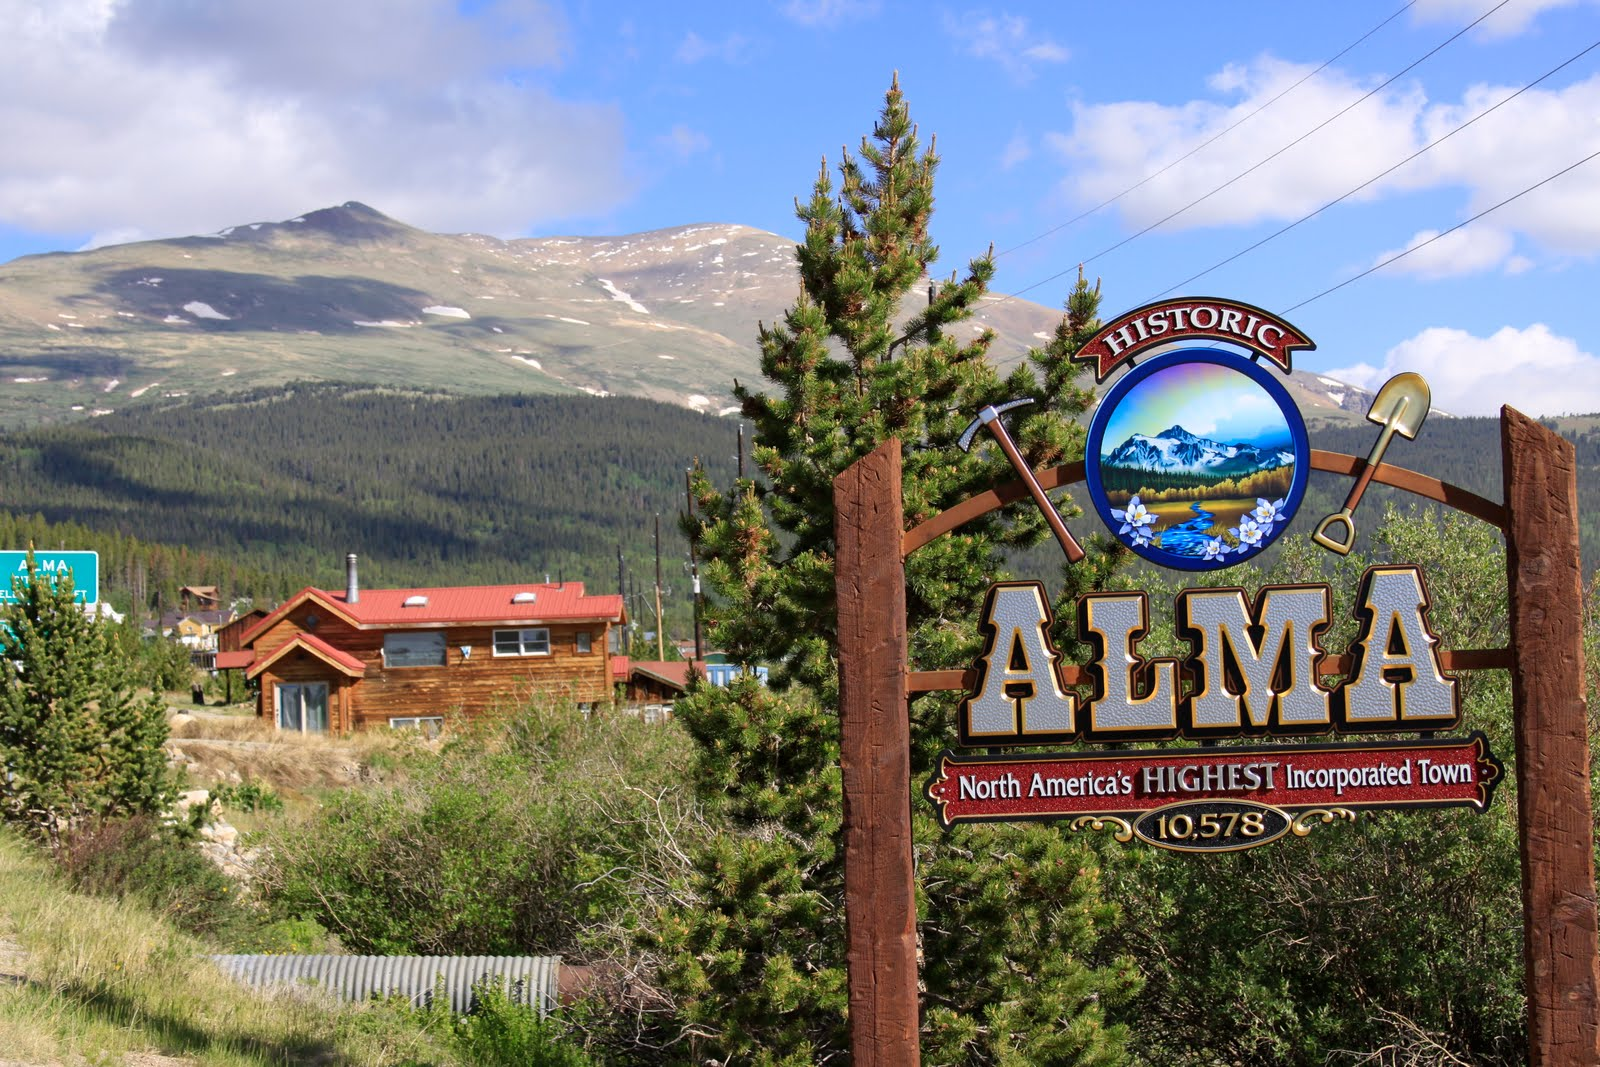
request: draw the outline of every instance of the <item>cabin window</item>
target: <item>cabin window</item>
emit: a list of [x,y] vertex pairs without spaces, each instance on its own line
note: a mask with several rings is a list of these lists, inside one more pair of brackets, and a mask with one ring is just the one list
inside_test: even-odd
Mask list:
[[416,729],[428,738],[438,737],[443,728],[444,720],[442,716],[418,716],[414,717],[392,717],[387,721],[392,729]]
[[548,628],[529,628],[525,629],[497,630],[493,631],[494,655],[499,656],[516,656],[549,655],[551,650]]
[[325,732],[328,728],[328,702],[329,688],[327,683],[291,683],[276,685],[275,698],[277,724],[280,729],[304,733]]
[[383,654],[385,666],[393,668],[444,666],[446,661],[445,634],[441,631],[414,632],[406,631],[385,634]]
[[592,650],[592,638],[590,632],[577,632],[575,635],[575,651],[579,654],[589,654]]

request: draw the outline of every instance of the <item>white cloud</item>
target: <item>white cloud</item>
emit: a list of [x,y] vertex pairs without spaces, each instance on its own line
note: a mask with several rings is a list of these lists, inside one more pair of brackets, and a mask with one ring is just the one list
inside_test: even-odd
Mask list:
[[[1072,171],[1065,189],[1084,204],[1109,199],[1156,174],[1117,202],[1130,225],[1144,227],[1178,211],[1291,143],[1368,92],[1372,85],[1330,67],[1256,115],[1251,113],[1306,75],[1311,68],[1263,56],[1249,65],[1225,67],[1209,80],[1214,92],[1235,97],[1231,104],[1200,98],[1177,106],[1135,101],[1075,106],[1072,131],[1047,135],[1046,142]],[[1472,85],[1456,102],[1430,102],[1419,87],[1396,84],[1166,224],[1171,229],[1294,220],[1349,192],[1514,92],[1515,86]],[[1532,89],[1344,203],[1370,201],[1401,193],[1444,188],[1466,189],[1466,200],[1453,222],[1491,207],[1600,149],[1600,75],[1556,90]],[[1559,255],[1600,252],[1600,166],[1577,169],[1494,213],[1488,221],[1508,234],[1524,234]],[[1155,172],[1214,137],[1219,139],[1164,173]]]
[[657,138],[656,142],[666,148],[668,152],[681,161],[689,158],[709,148],[711,143],[708,136],[683,124],[675,124],[667,134]]
[[[1176,106],[1137,101],[1075,105],[1072,133],[1049,135],[1048,142],[1073,169],[1068,189],[1090,204],[1114,197],[1243,119],[1241,125],[1183,162],[1154,177],[1118,201],[1130,223],[1142,227],[1173,213],[1208,191],[1217,188],[1359,98],[1371,87],[1330,68],[1307,81],[1278,103],[1247,119],[1258,107],[1305,76],[1309,68],[1265,56],[1249,66],[1227,66],[1210,80],[1213,89],[1238,97],[1231,105],[1200,99]],[[1171,228],[1242,224],[1299,217],[1354,187],[1417,147],[1414,125],[1425,100],[1410,90],[1381,93],[1316,135],[1214,195],[1168,224]]]
[[[1407,273],[1429,280],[1483,272],[1505,263],[1508,272],[1513,272],[1513,238],[1507,232],[1482,224],[1468,226],[1440,238],[1438,230],[1421,230],[1401,249],[1389,250],[1374,257],[1374,265],[1406,250],[1417,249],[1385,269],[1391,273]],[[1526,259],[1517,256],[1517,263],[1528,264]]]
[[85,231],[121,237],[209,232],[251,220],[281,218],[356,199],[423,228],[515,234],[542,222],[609,211],[624,197],[622,117],[616,108],[562,100],[530,83],[537,69],[559,63],[565,51],[565,27],[536,4],[502,0],[464,17],[450,0],[282,0],[272,5],[226,0],[197,5],[176,0],[60,0],[50,5],[0,1],[0,144],[0,222],[38,231]]
[[[1522,0],[1508,4],[1491,13],[1476,30],[1477,35],[1490,38],[1500,38],[1513,36],[1525,31],[1540,14],[1549,9],[1571,6],[1579,0]],[[1457,25],[1467,25],[1484,13],[1486,5],[1483,0],[1419,0],[1412,8],[1412,19],[1418,23],[1445,23]]]
[[750,39],[738,33],[730,33],[719,41],[709,41],[693,31],[689,31],[674,54],[678,62],[691,65],[710,59],[716,59],[729,64],[740,64],[749,60]]
[[1435,408],[1457,415],[1494,415],[1506,403],[1531,416],[1600,412],[1600,357],[1581,351],[1574,340],[1553,334],[1545,324],[1537,323],[1521,330],[1507,325],[1488,337],[1477,337],[1459,328],[1431,327],[1390,349],[1381,368],[1363,364],[1326,371],[1328,375],[1372,391],[1394,374],[1404,370],[1420,372],[1430,383]]
[[880,9],[880,4],[875,0],[788,0],[780,9],[784,16],[802,25],[811,26],[833,27],[848,22],[873,17]]
[[1012,79],[1021,82],[1032,79],[1037,65],[1063,63],[1071,55],[1065,47],[1033,30],[1026,18],[1003,13],[996,14],[988,11],[968,11],[959,16],[947,12],[943,18],[944,32],[961,42],[962,50],[972,56],[998,63]]
[[1026,134],[1018,132],[1008,142],[1003,150],[1000,162],[1002,170],[1009,170],[1031,158],[1033,154],[1031,142]]

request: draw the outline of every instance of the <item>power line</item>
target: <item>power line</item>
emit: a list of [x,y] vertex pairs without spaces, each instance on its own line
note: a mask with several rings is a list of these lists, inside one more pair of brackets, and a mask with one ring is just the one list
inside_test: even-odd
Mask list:
[[1549,78],[1600,46],[1600,41],[1596,41],[1575,55],[1427,145],[1351,190],[1232,255],[1150,297],[1154,300],[1201,278],[1272,241],[1296,227],[1372,185],[1498,109]]
[[1506,5],[1511,0],[1501,0],[1495,6],[1422,56],[1344,108],[1242,172],[1152,224],[1082,260],[1077,264],[1014,292],[994,303],[1016,297],[1057,279],[1132,242],[1193,208],[1302,142],[1375,95],[1455,41]]
[[1217,141],[1263,111],[1324,70],[1413,6],[1418,0],[1409,0],[1404,5],[1349,45],[1300,79],[1211,137],[1120,192],[1061,224],[998,253],[995,258],[1001,258],[1058,232],[1120,200]]
[[1409,255],[1459,230],[1565,174],[1600,156],[1599,150],[1559,171],[1423,242],[1402,251],[1336,285],[1302,301],[1285,310],[1284,314],[1290,313],[1328,295]]

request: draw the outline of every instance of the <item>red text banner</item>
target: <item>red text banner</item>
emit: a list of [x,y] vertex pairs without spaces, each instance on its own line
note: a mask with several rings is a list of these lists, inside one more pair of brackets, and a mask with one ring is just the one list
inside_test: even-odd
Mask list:
[[1263,356],[1286,372],[1290,371],[1292,352],[1316,347],[1298,328],[1260,308],[1234,300],[1190,297],[1157,302],[1130,311],[1107,323],[1071,359],[1092,364],[1098,382],[1103,382],[1116,367],[1132,360],[1140,352],[1158,345],[1187,340],[1213,340],[1238,345]]
[[1458,739],[1315,745],[1311,744],[988,756],[944,755],[926,791],[946,829],[959,822],[1138,815],[1173,805],[1200,802],[1236,802],[1294,813],[1315,810],[1465,806],[1484,811],[1504,771],[1483,734]]

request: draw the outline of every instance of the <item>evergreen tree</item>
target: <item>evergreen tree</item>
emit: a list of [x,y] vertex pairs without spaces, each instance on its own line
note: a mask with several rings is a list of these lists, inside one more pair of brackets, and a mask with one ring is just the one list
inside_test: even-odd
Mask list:
[[162,748],[168,734],[163,708],[155,695],[137,696],[138,674],[110,624],[88,614],[75,601],[70,573],[55,580],[39,573],[31,551],[26,560],[26,576],[12,579],[13,601],[0,610],[0,768],[0,814],[59,848],[74,830],[96,828],[113,817],[164,811],[174,788]]
[[[1068,358],[1095,330],[1099,293],[1080,278],[1053,340],[1005,377],[986,358],[990,334],[948,328],[971,317],[994,270],[986,255],[906,318],[937,251],[929,235],[936,155],[921,149],[896,79],[870,139],[840,163],[837,195],[825,160],[808,203],[796,207],[806,235],[796,252],[802,292],[779,324],[759,330],[762,366],[773,393],[735,387],[755,430],[754,458],[762,474],[719,492],[704,476],[696,480],[697,515],[690,528],[700,543],[714,640],[741,660],[773,666],[771,690],[748,680],[723,689],[701,686],[677,710],[700,747],[695,785],[726,826],[697,855],[694,904],[661,920],[657,948],[695,1061],[801,1065],[838,1057],[846,1047],[846,1009],[832,479],[889,437],[902,441],[906,522],[912,525],[1015,475],[993,443],[963,453],[957,439],[982,406],[1028,396],[1036,401],[1012,428],[1030,463],[1040,467],[1082,456],[1083,431],[1072,419],[1089,404]],[[1104,1014],[1138,987],[1131,964],[1097,955],[1098,935],[1117,914],[1101,897],[1094,846],[1048,827],[985,826],[940,833],[925,802],[910,799],[916,819],[924,983],[922,1043],[930,1063],[1105,1063],[1121,1062],[1125,1035]],[[977,652],[976,622],[984,593],[1002,571],[1002,550],[1037,543],[1046,528],[1036,509],[1021,505],[975,521],[912,555],[907,566],[908,629],[914,669],[967,664]],[[954,735],[954,694],[923,698],[912,708],[913,770],[921,781]],[[1110,564],[1071,568],[1067,584],[1094,581]]]

